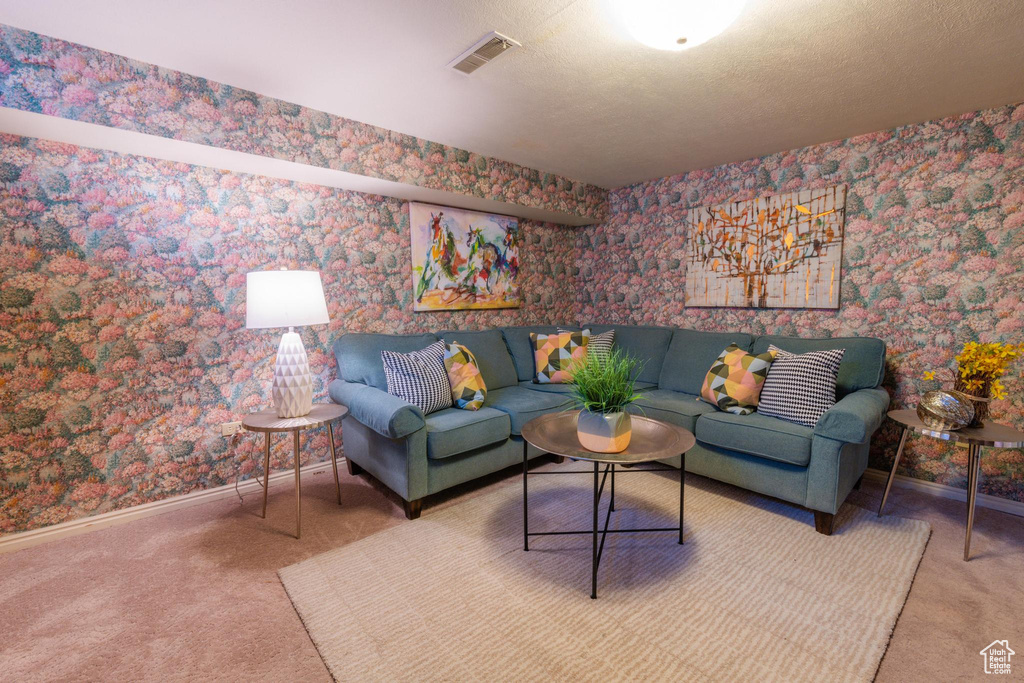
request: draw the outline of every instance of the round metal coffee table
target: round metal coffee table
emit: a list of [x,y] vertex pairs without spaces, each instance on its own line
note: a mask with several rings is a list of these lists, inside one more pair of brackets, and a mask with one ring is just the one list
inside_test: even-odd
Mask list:
[[982,426],[952,431],[939,430],[926,426],[917,415],[915,410],[895,410],[888,413],[888,417],[902,427],[902,434],[892,468],[886,483],[878,513],[881,517],[909,434],[915,432],[934,438],[968,444],[967,519],[964,552],[964,561],[969,560],[971,539],[980,466],[982,447],[1015,448],[1024,448],[1024,432],[999,423],[986,423]]
[[[525,446],[523,456],[523,517],[524,551],[528,551],[530,536],[590,534],[593,538],[591,598],[597,598],[597,574],[606,536],[610,533],[677,532],[679,545],[683,543],[683,507],[685,472],[685,453],[696,444],[694,435],[686,429],[667,423],[639,416],[632,416],[632,438],[626,450],[614,454],[598,453],[587,450],[578,442],[576,426],[579,410],[548,414],[531,420],[521,429],[524,441],[547,453],[593,463],[593,529],[582,530],[529,532],[528,520],[528,488],[527,481],[529,476],[575,473],[580,474],[591,474],[591,470],[560,470],[529,473],[528,468],[528,455]],[[680,487],[679,526],[673,527],[626,529],[608,529],[611,514],[614,510],[616,466],[631,466],[663,460],[678,456],[682,458],[679,469]],[[610,477],[610,500],[603,527],[599,532],[598,512],[605,483]],[[673,467],[650,468],[618,470],[620,474],[659,471],[676,471]]]

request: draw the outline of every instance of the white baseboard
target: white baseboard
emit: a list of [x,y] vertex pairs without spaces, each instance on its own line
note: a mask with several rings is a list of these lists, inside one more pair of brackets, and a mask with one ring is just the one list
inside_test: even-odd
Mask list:
[[[967,490],[933,482],[926,481],[897,474],[894,485],[939,497],[966,502],[967,498]],[[1024,502],[1016,501],[980,493],[976,497],[976,505],[1018,516],[1024,517]],[[890,473],[868,467],[864,475],[865,479],[884,483]]]
[[[38,529],[0,536],[0,554],[12,552],[43,543],[73,536],[163,513],[230,497],[237,496],[234,483],[213,488],[201,490],[169,498],[66,522]],[[272,487],[294,482],[294,470],[283,470],[271,473],[268,484]],[[262,487],[253,477],[238,483],[238,493],[244,494],[262,491]],[[301,468],[301,475],[310,475],[322,472],[330,472],[331,464],[330,460]],[[339,469],[344,461],[344,457],[338,457]]]
[[[12,552],[40,544],[179,509],[235,496],[235,484],[228,484],[215,488],[202,490],[153,502],[33,530],[0,536],[0,554]],[[953,500],[966,501],[967,496],[966,490],[901,475],[897,475],[894,485]],[[979,493],[977,500],[978,506],[1024,517],[1024,503]],[[293,483],[293,470],[284,470],[270,474],[269,481],[271,487]],[[244,495],[262,490],[255,478],[238,483],[238,492]],[[302,475],[310,475],[321,472],[330,472],[330,461],[307,466],[301,469]],[[864,475],[866,479],[884,483],[889,473],[868,467]],[[338,460],[340,468],[344,460],[342,456]]]

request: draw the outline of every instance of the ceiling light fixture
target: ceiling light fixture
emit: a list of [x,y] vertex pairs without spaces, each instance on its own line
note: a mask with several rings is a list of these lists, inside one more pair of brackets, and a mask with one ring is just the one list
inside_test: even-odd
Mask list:
[[741,13],[745,0],[607,0],[610,10],[619,22],[633,38],[646,45],[661,50],[679,51],[700,45],[725,30]]

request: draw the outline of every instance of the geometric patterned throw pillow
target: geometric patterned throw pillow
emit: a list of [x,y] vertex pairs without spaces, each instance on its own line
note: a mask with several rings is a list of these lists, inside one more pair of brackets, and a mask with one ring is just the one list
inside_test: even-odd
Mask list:
[[810,427],[814,427],[822,415],[836,403],[836,384],[839,368],[846,349],[840,349],[794,354],[782,350],[772,345],[768,351],[776,351],[777,355],[764,383],[758,408],[759,413]]
[[776,355],[775,350],[756,355],[743,351],[737,344],[730,344],[713,363],[703,382],[700,394],[701,398],[722,410],[741,415],[751,414],[757,406],[763,385]]
[[418,407],[425,415],[452,406],[452,391],[444,361],[445,345],[443,341],[438,341],[421,350],[409,353],[380,351],[387,383],[388,393],[403,399]]
[[[592,354],[600,357],[607,358],[612,352],[614,341],[614,329],[598,334],[594,334],[588,329],[583,331],[590,336],[587,346],[587,355]],[[571,331],[558,328],[559,334]]]
[[486,386],[474,355],[464,346],[455,342],[446,345],[444,356],[444,363],[450,383],[452,397],[455,407],[462,409],[475,411],[482,407],[486,396]]
[[570,383],[574,364],[585,359],[590,335],[589,329],[578,332],[567,332],[552,334],[529,333],[534,352],[535,366],[535,383]]

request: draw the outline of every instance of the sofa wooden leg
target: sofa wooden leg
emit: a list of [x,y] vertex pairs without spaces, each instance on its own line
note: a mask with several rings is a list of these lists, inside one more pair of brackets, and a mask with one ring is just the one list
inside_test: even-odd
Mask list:
[[353,461],[350,458],[346,457],[346,463],[348,472],[350,476],[355,476],[363,473],[363,469],[357,464]]
[[834,526],[835,515],[818,511],[814,511],[815,527],[817,532],[826,535],[832,535]]
[[405,515],[409,520],[413,520],[419,518],[422,510],[422,499],[418,499],[413,501],[409,501],[403,500],[403,504]]
[[861,490],[863,482],[864,476],[863,478],[863,474],[856,482],[854,486],[854,490]]
[[549,454],[550,459],[555,463],[559,464],[563,463],[565,459],[564,456],[559,455]]

